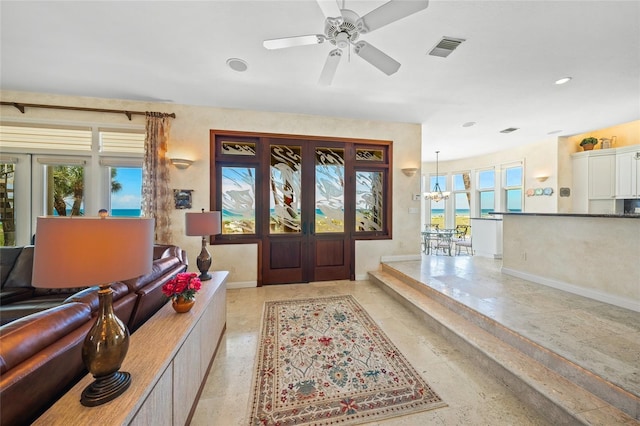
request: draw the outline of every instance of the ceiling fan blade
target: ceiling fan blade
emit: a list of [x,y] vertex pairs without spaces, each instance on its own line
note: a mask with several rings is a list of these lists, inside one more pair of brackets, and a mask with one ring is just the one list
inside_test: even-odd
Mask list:
[[336,0],[316,0],[323,13],[326,18],[340,18],[341,20],[342,15],[341,11]]
[[399,70],[401,64],[380,50],[368,43],[360,40],[354,47],[355,53],[387,75],[391,75]]
[[315,44],[319,44],[323,43],[326,39],[324,35],[305,35],[301,36],[297,36],[265,40],[263,42],[263,46],[268,49],[278,49],[299,46],[310,45]]
[[391,0],[360,18],[358,23],[362,33],[370,32],[427,8],[429,0],[419,1],[403,1]]
[[333,49],[329,54],[326,61],[320,76],[319,80],[319,84],[325,86],[330,86],[334,77],[339,63],[341,59],[342,53],[341,49]]

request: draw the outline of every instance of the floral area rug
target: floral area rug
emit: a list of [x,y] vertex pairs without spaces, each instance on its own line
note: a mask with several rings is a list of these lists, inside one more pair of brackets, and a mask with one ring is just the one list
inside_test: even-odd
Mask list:
[[344,425],[368,422],[446,406],[439,396],[435,393],[352,296],[338,296],[325,298],[265,302],[251,402],[251,425]]

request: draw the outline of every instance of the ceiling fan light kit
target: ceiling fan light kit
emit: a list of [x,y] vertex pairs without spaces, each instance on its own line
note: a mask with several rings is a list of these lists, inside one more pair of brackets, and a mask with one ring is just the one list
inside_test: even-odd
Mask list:
[[428,1],[390,1],[361,17],[353,11],[345,8],[340,8],[335,0],[316,0],[325,17],[324,34],[306,35],[265,40],[262,45],[268,49],[277,49],[316,44],[322,44],[327,41],[338,48],[330,51],[320,76],[319,85],[330,85],[337,70],[342,54],[341,50],[348,49],[352,46],[354,53],[387,75],[391,75],[398,71],[401,64],[390,56],[365,41],[358,41],[360,34],[368,33],[425,9],[428,5]]

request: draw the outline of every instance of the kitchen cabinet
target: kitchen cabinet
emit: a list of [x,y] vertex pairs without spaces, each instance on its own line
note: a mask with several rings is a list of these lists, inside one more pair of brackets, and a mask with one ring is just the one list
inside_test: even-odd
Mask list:
[[616,153],[616,184],[615,197],[621,199],[635,199],[640,198],[640,145],[635,145],[618,149]]
[[615,199],[616,181],[616,149],[603,149],[572,154],[573,176],[572,201],[572,213],[609,214],[623,211],[623,202]]
[[609,150],[599,150],[605,152],[598,155],[589,155],[589,173],[588,178],[589,200],[606,199],[614,198],[615,194],[616,159],[614,151]]

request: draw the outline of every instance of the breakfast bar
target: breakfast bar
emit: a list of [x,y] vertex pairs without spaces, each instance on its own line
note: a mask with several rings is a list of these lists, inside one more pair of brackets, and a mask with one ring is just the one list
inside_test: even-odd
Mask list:
[[640,311],[640,214],[500,213],[494,212],[503,217],[503,272],[515,276],[625,308]]

